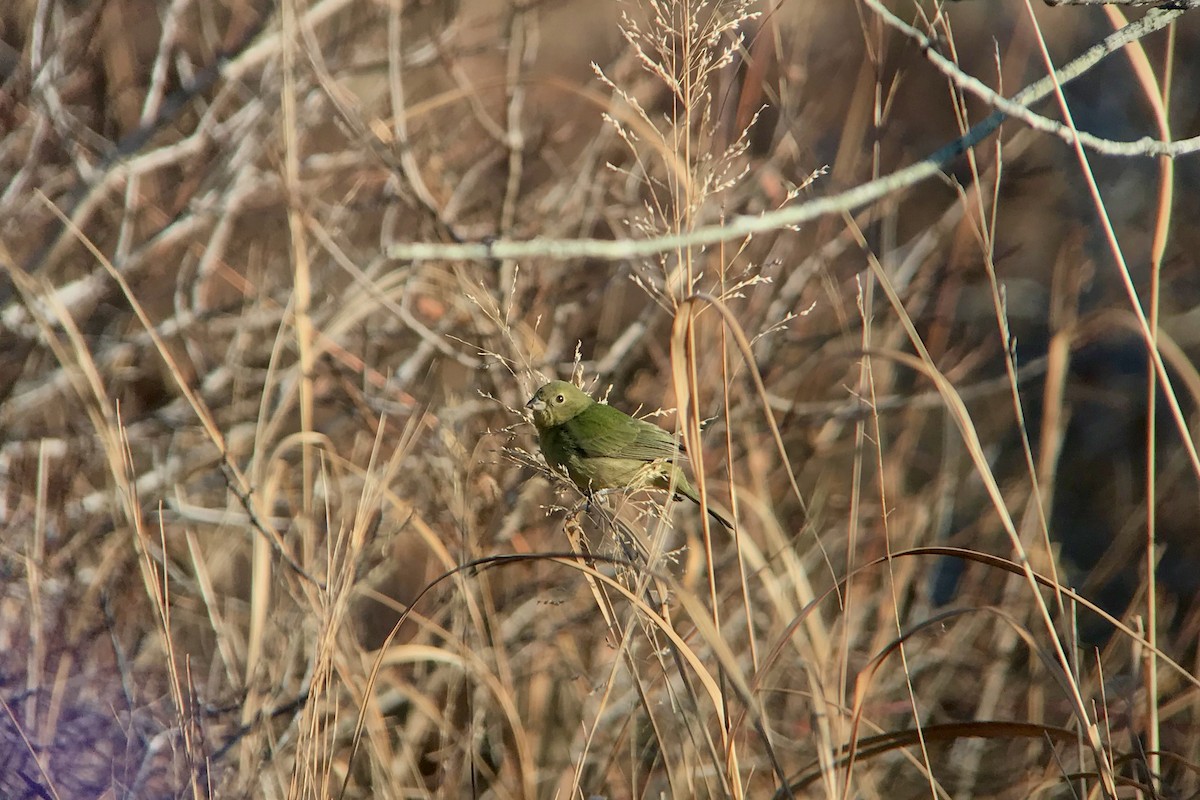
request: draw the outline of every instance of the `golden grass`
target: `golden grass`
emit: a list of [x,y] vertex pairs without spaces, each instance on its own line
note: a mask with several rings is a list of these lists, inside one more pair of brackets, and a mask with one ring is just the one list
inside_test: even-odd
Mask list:
[[[1014,120],[948,165],[943,179],[890,187],[884,199],[809,222],[699,247],[687,237],[886,178],[968,132],[991,110],[947,81],[870,3],[379,3],[357,0],[153,4],[119,0],[90,6],[19,3],[0,11],[0,332],[0,621],[0,796],[73,798],[1096,797],[1200,796],[1197,678],[1200,470],[1192,443],[1200,379],[1196,371],[1196,159],[1102,158]],[[586,498],[541,461],[521,406],[544,377],[575,378],[598,396],[680,432],[702,497],[738,520],[730,535],[656,494]],[[939,42],[939,53],[1007,97],[1125,23],[1121,17],[1011,3],[912,4],[889,7]],[[1189,17],[1096,66],[1039,113],[1113,139],[1193,136],[1200,121],[1183,85],[1195,69],[1196,24]],[[530,258],[390,260],[393,244],[532,241]],[[650,257],[559,259],[554,241],[647,242],[676,236]],[[941,598],[951,564],[966,565],[955,591]]]

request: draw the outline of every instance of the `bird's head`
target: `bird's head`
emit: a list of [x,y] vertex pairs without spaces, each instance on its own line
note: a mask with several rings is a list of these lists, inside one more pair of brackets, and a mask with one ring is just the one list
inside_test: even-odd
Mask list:
[[594,403],[591,397],[572,384],[564,381],[552,381],[540,387],[525,406],[532,411],[533,421],[538,430],[549,428],[566,422]]

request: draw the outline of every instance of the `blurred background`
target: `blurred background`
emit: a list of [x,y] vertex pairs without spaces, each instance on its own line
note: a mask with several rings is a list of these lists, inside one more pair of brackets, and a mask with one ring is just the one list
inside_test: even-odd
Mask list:
[[[13,1],[0,10],[0,795],[15,797],[661,797],[874,796],[1055,797],[1122,786],[1123,796],[1200,797],[1197,679],[1200,495],[1194,440],[1200,334],[1200,158],[1100,155],[1013,120],[930,179],[803,225],[640,259],[407,260],[387,255],[396,243],[587,238],[620,241],[695,230],[841,193],[926,158],[992,113],[935,69],[923,49],[863,2],[597,2],[593,0]],[[737,535],[705,534],[696,511],[652,495],[588,503],[541,463],[521,406],[546,378],[574,378],[621,409],[684,430],[690,417],[715,418],[689,450],[712,502],[737,512]],[[1048,72],[1091,48],[1124,23],[1113,8],[890,0],[888,9],[936,41],[936,51],[1006,97]],[[1200,27],[1194,12],[1099,63],[1062,90],[1076,127],[1108,140],[1200,136]],[[1014,536],[1047,584],[1035,591],[1020,569]],[[678,415],[676,388],[691,374],[696,405]],[[1157,336],[1167,384],[1156,376],[1147,333]],[[628,538],[642,539],[642,562],[625,565]],[[1053,95],[1032,110],[1063,120]]]

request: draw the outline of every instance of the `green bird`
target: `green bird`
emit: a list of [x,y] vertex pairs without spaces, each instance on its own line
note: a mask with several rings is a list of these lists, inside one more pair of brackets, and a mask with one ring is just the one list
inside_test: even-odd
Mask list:
[[[526,405],[531,411],[543,455],[551,467],[563,469],[577,486],[589,496],[596,490],[650,488],[668,490],[672,488],[677,498],[685,497],[700,505],[699,495],[678,465],[687,459],[675,437],[656,425],[630,416],[609,405],[598,403],[574,385],[563,381],[553,381],[540,387]],[[725,528],[732,529],[732,523],[709,506],[708,514]]]

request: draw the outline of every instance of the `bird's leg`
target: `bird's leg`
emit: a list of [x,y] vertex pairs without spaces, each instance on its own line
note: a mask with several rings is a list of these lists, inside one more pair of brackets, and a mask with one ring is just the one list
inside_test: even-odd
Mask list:
[[590,513],[592,509],[592,505],[593,501],[600,500],[615,490],[611,489],[597,489],[595,490],[589,489],[584,492],[586,499],[586,504],[585,508],[588,513]]
[[578,518],[581,513],[585,514],[590,513],[588,506],[591,500],[586,496],[582,499],[572,504],[570,508],[566,509],[569,518],[574,520]]

